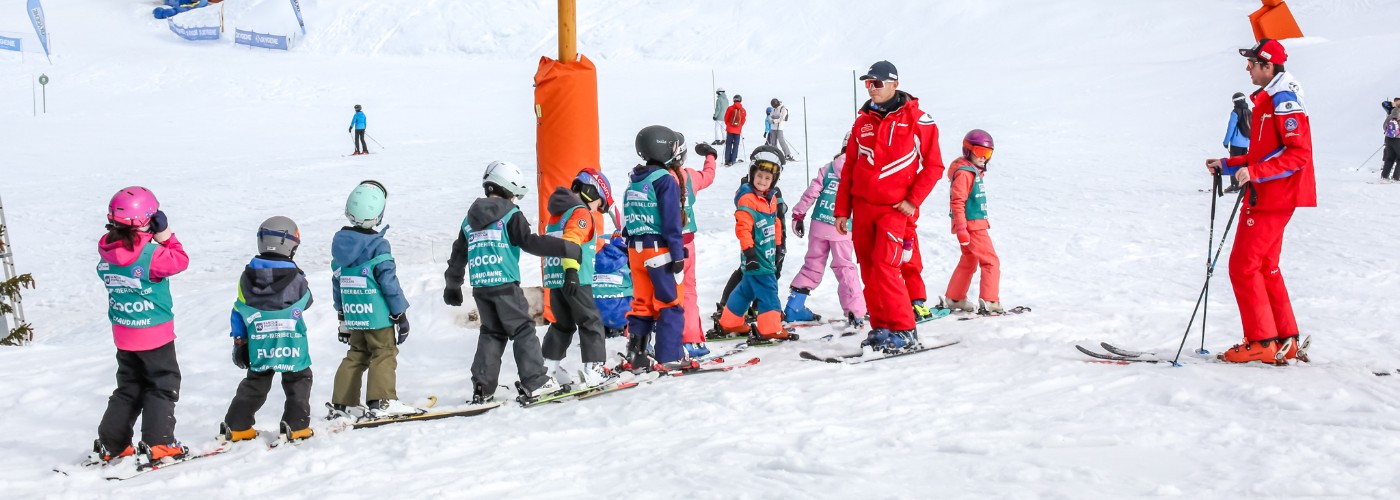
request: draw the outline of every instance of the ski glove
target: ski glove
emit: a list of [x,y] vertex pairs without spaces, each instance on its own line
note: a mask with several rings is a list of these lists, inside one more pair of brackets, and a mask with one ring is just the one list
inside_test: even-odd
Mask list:
[[351,334],[350,330],[346,326],[344,320],[344,315],[343,311],[337,311],[337,315],[339,324],[337,333],[339,341],[344,344],[349,345]]
[[953,232],[962,246],[966,246],[970,244],[970,236],[965,224],[958,224],[953,227]]
[[757,271],[760,267],[757,250],[753,247],[743,250],[744,264],[744,270],[749,271]]
[[461,287],[447,287],[443,293],[443,299],[446,305],[451,306],[461,306],[463,302],[463,293]]
[[805,213],[795,212],[792,215],[792,219],[793,232],[797,237],[801,238],[805,236]]
[[901,257],[901,264],[909,262],[913,256],[913,248],[914,244],[913,240],[907,240],[903,242]]
[[162,232],[169,228],[167,217],[161,210],[157,210],[154,214],[152,214],[150,222],[148,226],[148,232],[153,234]]
[[408,337],[410,329],[410,325],[406,313],[400,313],[400,314],[389,317],[394,324],[397,334],[396,346],[405,342]]
[[714,147],[709,144],[701,142],[694,146],[694,153],[703,157],[713,156],[717,157],[717,152]]
[[677,260],[671,262],[667,264],[667,270],[672,274],[680,274],[684,272],[684,268],[685,264],[683,260]]
[[233,364],[237,367],[246,370],[250,368],[250,359],[249,348],[244,338],[239,337],[234,339],[232,353]]

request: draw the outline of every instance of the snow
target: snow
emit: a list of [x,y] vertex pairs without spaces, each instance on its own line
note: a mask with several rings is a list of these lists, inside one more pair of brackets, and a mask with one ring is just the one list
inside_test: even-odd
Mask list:
[[[1400,377],[1374,377],[1371,370],[1400,368],[1393,221],[1399,187],[1368,184],[1379,159],[1352,172],[1379,144],[1379,100],[1396,95],[1396,2],[1290,1],[1308,39],[1286,42],[1313,119],[1320,208],[1299,210],[1289,230],[1282,263],[1304,332],[1314,336],[1313,364],[1289,368],[1233,367],[1188,360],[1186,368],[1086,364],[1072,345],[1106,340],[1137,349],[1175,350],[1202,281],[1208,207],[1202,158],[1218,156],[1231,93],[1251,87],[1235,49],[1249,44],[1250,1],[1109,2],[1100,0],[871,3],[816,0],[801,3],[613,1],[580,4],[580,52],[598,62],[604,170],[615,181],[633,164],[632,139],[639,127],[662,122],[697,140],[712,138],[710,78],[749,103],[748,149],[758,145],[764,101],[779,96],[793,109],[788,137],[815,169],[833,153],[851,118],[851,72],[883,57],[899,65],[902,82],[940,123],[945,160],[951,160],[966,129],[983,127],[1000,145],[987,182],[1006,305],[1030,305],[1035,312],[1014,318],[929,323],[924,336],[964,341],[943,351],[863,366],[837,366],[798,360],[797,350],[829,348],[816,342],[754,350],[763,363],[731,373],[673,380],[584,402],[320,436],[291,450],[249,448],[115,485],[94,476],[60,477],[49,469],[84,457],[113,384],[113,354],[102,289],[91,273],[106,200],[117,187],[141,183],[157,193],[193,260],[173,282],[184,383],[176,434],[189,445],[207,445],[243,373],[230,364],[226,317],[258,223],[273,214],[293,217],[305,237],[298,258],[320,300],[308,313],[316,373],[313,410],[327,400],[342,345],[335,341],[328,249],[348,190],[360,179],[377,178],[390,190],[387,223],[415,328],[399,359],[398,393],[409,402],[437,394],[447,406],[470,396],[468,370],[477,332],[464,327],[466,310],[441,304],[443,262],[486,163],[503,158],[533,169],[532,77],[539,56],[554,52],[554,2],[303,1],[308,33],[290,53],[232,47],[231,31],[242,15],[281,1],[227,2],[228,37],[216,43],[183,43],[150,16],[150,3],[85,0],[46,4],[56,44],[53,66],[38,57],[3,62],[0,100],[0,182],[19,269],[37,277],[24,305],[40,339],[34,346],[0,350],[5,432],[0,438],[0,489],[13,498],[130,496],[285,497],[380,494],[395,497],[560,497],[679,494],[701,498],[1290,496],[1395,497],[1400,487],[1393,456],[1400,445]],[[743,168],[731,168],[699,196],[701,303],[706,315],[737,260],[729,199]],[[939,295],[958,252],[941,209],[948,188],[939,182],[920,224],[929,294]],[[1212,289],[1207,348],[1218,352],[1237,340],[1239,322],[1222,263]],[[353,158],[344,128],[356,103],[366,106],[375,155]],[[48,114],[32,118],[22,94],[39,73],[50,75]],[[810,305],[822,315],[839,312],[830,274]],[[274,389],[256,427],[273,433],[283,397]],[[805,186],[805,164],[790,165],[780,184],[793,197]],[[5,13],[0,31],[28,32],[28,20]],[[537,266],[523,264],[526,284],[538,283]],[[521,207],[534,215],[536,192]],[[515,380],[509,358],[501,381]]]

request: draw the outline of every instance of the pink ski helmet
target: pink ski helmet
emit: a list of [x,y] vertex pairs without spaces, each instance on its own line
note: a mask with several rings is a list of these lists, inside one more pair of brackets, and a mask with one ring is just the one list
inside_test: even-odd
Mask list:
[[120,190],[112,197],[109,203],[108,220],[114,223],[134,227],[140,227],[149,225],[151,218],[159,208],[159,203],[154,194],[146,188],[139,186],[131,186]]

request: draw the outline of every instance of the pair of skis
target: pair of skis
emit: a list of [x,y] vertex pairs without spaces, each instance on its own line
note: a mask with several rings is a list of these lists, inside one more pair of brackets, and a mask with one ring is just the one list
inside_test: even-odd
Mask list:
[[858,364],[891,359],[937,350],[959,344],[960,340],[944,343],[891,352],[863,352],[852,354],[822,355],[806,351],[799,352],[799,356],[804,359],[829,363],[852,364]]
[[54,467],[53,471],[68,476],[78,471],[99,469],[104,472],[103,477],[111,481],[123,481],[133,479],[145,474],[195,460],[207,458],[227,453],[235,448],[233,442],[218,442],[216,446],[197,452],[191,449],[184,457],[176,459],[168,457],[140,464],[135,457],[116,458],[112,462],[85,460],[79,463],[74,470],[67,466]]

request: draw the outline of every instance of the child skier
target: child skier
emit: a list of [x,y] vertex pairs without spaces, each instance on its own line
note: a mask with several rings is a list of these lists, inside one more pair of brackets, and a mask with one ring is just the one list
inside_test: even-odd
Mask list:
[[[694,209],[696,193],[712,186],[716,176],[717,152],[710,144],[698,143],[694,148],[696,153],[703,158],[703,168],[699,171],[685,167],[686,157],[684,149],[679,160],[670,168],[677,176],[677,180],[685,188],[682,196],[685,221],[682,231],[686,257],[685,261],[683,302],[684,318],[683,342],[688,355],[692,357],[701,357],[710,353],[705,344],[704,329],[699,309],[696,270],[697,253],[694,241],[698,228]],[[684,148],[685,143],[684,135],[677,132],[679,144]]]
[[808,210],[814,207],[808,251],[803,265],[790,285],[790,294],[784,309],[785,322],[816,321],[821,318],[806,307],[806,301],[812,290],[818,287],[822,280],[828,257],[837,281],[838,296],[849,327],[858,328],[865,324],[866,307],[861,288],[860,276],[854,258],[854,251],[849,234],[841,235],[836,229],[833,215],[835,196],[845,158],[844,150],[823,167],[793,209],[792,224],[794,234],[802,238],[807,231],[804,224]]
[[[416,414],[424,411],[398,401],[396,389],[397,346],[407,339],[410,327],[406,311],[408,305],[396,274],[396,268],[388,241],[373,229],[382,222],[388,192],[380,182],[369,180],[360,183],[348,196],[344,214],[352,225],[344,227],[334,235],[332,243],[333,304],[340,322],[338,339],[350,347],[335,376],[330,417],[377,418]],[[361,383],[367,370],[369,375],[366,391],[367,407],[359,408]]]
[[310,393],[313,383],[304,313],[312,303],[312,296],[304,273],[293,260],[300,241],[299,228],[289,217],[275,216],[261,223],[256,236],[258,253],[246,266],[237,286],[237,299],[234,304],[230,323],[233,340],[233,361],[236,366],[247,371],[229,407],[220,429],[221,439],[232,442],[254,439],[258,433],[253,428],[256,412],[264,405],[276,374],[281,372],[281,382],[286,398],[279,428],[283,441],[298,441],[311,437],[310,420]]
[[[731,274],[722,292],[721,299],[716,305],[716,310],[711,316],[713,326],[706,334],[706,338],[719,340],[735,338],[735,333],[742,333],[747,338],[747,332],[729,332],[724,329],[720,321],[730,298],[735,289],[741,284],[745,275],[744,263],[742,262]],[[787,241],[783,224],[779,224],[779,232],[784,236],[778,239],[775,262],[775,277],[781,276],[785,258]],[[781,220],[787,217],[787,206],[784,200],[781,188],[776,185],[776,180],[771,189],[777,208],[777,218]],[[755,162],[760,154],[769,153],[782,159],[781,150],[766,144],[757,147],[750,155],[749,162]],[[751,304],[745,315],[745,322],[754,323],[757,318],[756,302]],[[745,175],[741,180],[740,186],[735,195],[737,199],[750,183],[751,175]],[[780,171],[785,161],[778,161]]]
[[767,339],[787,339],[795,337],[783,327],[777,294],[776,264],[778,248],[783,235],[782,220],[778,213],[778,200],[773,189],[781,171],[782,157],[771,151],[756,151],[750,169],[749,182],[741,187],[735,201],[735,229],[742,251],[743,279],[728,298],[720,323],[725,331],[733,333],[750,331],[744,317],[751,303],[757,302],[756,334]]
[[548,200],[549,221],[545,232],[549,235],[581,246],[581,258],[577,260],[548,257],[543,260],[543,284],[549,295],[549,302],[554,319],[547,331],[542,346],[545,366],[560,385],[573,385],[573,379],[561,365],[576,329],[580,338],[580,347],[584,368],[580,373],[581,383],[585,388],[603,384],[613,373],[603,366],[606,358],[605,335],[599,310],[594,302],[592,288],[594,278],[598,225],[602,214],[607,211],[610,188],[595,169],[583,169],[571,184],[570,188],[558,187]]
[[997,315],[1006,313],[998,298],[999,280],[999,260],[988,233],[989,228],[983,179],[994,148],[993,138],[985,131],[975,129],[967,133],[963,141],[963,155],[952,163],[948,171],[950,183],[950,216],[952,220],[952,233],[956,235],[961,246],[961,258],[950,280],[944,296],[940,297],[938,307],[942,309],[959,309],[970,313],[977,310],[967,298],[969,287],[974,273],[981,268],[979,299],[981,312]]
[[684,272],[685,250],[683,240],[684,215],[681,189],[676,177],[668,168],[682,159],[684,146],[675,132],[665,126],[654,125],[643,128],[635,139],[635,150],[645,163],[633,168],[624,200],[625,227],[624,232],[629,250],[629,262],[634,282],[634,298],[629,318],[628,357],[633,368],[650,367],[647,357],[647,345],[655,332],[655,360],[668,366],[681,362],[686,355],[683,347],[684,313],[681,305],[684,285],[676,279]]
[[[98,247],[100,258],[96,271],[105,284],[109,297],[109,317],[117,350],[116,388],[110,397],[99,427],[90,461],[96,464],[134,455],[139,463],[150,463],[164,459],[177,460],[184,458],[189,451],[174,438],[174,408],[179,396],[181,375],[176,355],[171,293],[168,278],[185,270],[188,265],[188,257],[179,241],[173,234],[154,194],[144,187],[132,186],[118,191],[109,202],[107,234],[100,238]],[[135,449],[131,444],[134,424],[139,416],[142,421],[142,440]]]
[[505,161],[495,161],[487,166],[483,181],[485,196],[474,201],[462,223],[445,272],[444,302],[450,306],[460,306],[463,301],[462,287],[465,277],[469,280],[481,322],[480,333],[471,369],[473,386],[472,404],[483,404],[493,401],[506,344],[511,341],[519,378],[517,387],[523,399],[533,399],[560,390],[560,386],[547,373],[527,301],[520,287],[519,255],[521,250],[537,256],[562,258],[560,265],[565,270],[580,270],[581,249],[578,244],[548,235],[536,235],[514,202],[528,192],[525,179],[518,166]]

